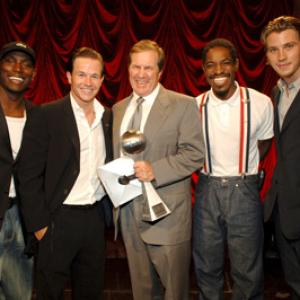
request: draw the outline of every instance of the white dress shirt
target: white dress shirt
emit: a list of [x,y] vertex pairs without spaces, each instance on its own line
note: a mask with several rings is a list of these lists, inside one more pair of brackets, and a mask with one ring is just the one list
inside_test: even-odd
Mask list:
[[92,204],[101,199],[106,194],[103,188],[97,173],[97,168],[104,164],[106,155],[105,146],[104,134],[101,120],[104,112],[103,106],[94,98],[93,104],[95,113],[95,118],[93,122],[90,126],[81,107],[77,103],[71,94],[70,96],[71,100],[71,104],[75,118],[79,135],[80,143],[80,172],[67,198],[65,199],[64,204],[77,205],[83,205]]

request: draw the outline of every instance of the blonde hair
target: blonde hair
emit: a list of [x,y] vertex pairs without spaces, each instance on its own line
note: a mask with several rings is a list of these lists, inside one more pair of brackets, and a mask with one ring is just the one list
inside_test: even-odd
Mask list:
[[164,50],[154,41],[146,39],[142,39],[144,40],[141,40],[135,44],[134,44],[129,53],[129,65],[131,64],[131,60],[132,54],[137,53],[148,51],[155,51],[158,55],[158,67],[160,71],[162,71],[165,61],[165,57]]
[[274,32],[275,32],[279,33],[288,29],[292,29],[298,32],[299,37],[300,39],[300,19],[297,18],[292,16],[281,16],[279,17],[274,19],[269,22],[264,28],[261,34],[261,40],[264,45],[266,44],[266,40],[269,35]]

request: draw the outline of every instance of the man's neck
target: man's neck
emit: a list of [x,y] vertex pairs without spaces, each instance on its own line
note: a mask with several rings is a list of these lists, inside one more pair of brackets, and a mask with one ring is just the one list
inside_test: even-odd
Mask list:
[[9,93],[0,88],[0,103],[5,116],[20,118],[24,117],[25,105],[24,99],[22,94]]

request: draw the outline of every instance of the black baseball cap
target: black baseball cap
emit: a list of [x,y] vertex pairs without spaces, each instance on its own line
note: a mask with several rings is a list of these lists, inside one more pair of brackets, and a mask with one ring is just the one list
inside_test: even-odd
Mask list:
[[35,63],[35,53],[33,49],[23,42],[17,41],[15,42],[11,42],[4,45],[0,51],[0,60],[5,57],[8,53],[15,51],[19,51],[24,53],[28,55],[31,59],[34,65]]

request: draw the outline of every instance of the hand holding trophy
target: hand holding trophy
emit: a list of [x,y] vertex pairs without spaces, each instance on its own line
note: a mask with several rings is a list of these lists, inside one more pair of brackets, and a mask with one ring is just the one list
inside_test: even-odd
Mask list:
[[[171,212],[164,202],[162,200],[154,188],[151,182],[141,182],[143,191],[143,195],[147,202],[147,206],[144,210],[143,220],[148,221],[155,221],[161,219],[167,215]],[[135,130],[129,130],[124,133],[121,140],[123,152],[131,156],[134,156],[140,153],[145,149],[146,145],[146,140],[144,135],[142,132]],[[118,182],[123,185],[129,184],[130,180],[136,179],[136,176],[133,174],[128,176],[121,176],[118,178]]]

